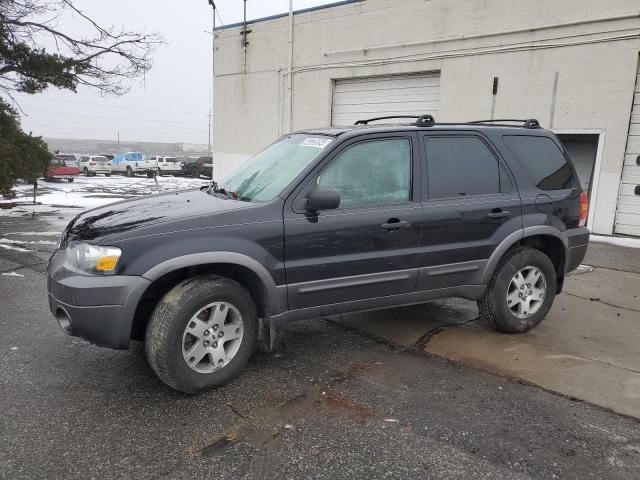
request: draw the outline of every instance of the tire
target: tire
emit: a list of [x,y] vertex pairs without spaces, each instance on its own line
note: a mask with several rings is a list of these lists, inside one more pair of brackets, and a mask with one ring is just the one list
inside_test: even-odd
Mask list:
[[126,169],[126,176],[129,177],[133,177],[134,175],[134,173],[131,167],[129,166],[127,166]]
[[[174,389],[189,394],[200,393],[222,385],[231,380],[241,373],[255,348],[259,324],[256,308],[247,290],[234,281],[213,275],[205,275],[185,280],[169,291],[157,305],[146,330],[145,344],[147,359],[152,369],[165,384]],[[236,351],[225,365],[210,372],[196,372],[193,368],[207,368],[211,366],[207,361],[215,361],[214,356],[204,355],[202,362],[190,367],[183,355],[188,329],[194,326],[200,327],[194,316],[216,302],[227,305],[226,319],[240,316],[242,325],[242,337],[220,345],[225,351],[229,345]],[[204,345],[206,338],[215,338],[204,335],[213,331],[213,326],[201,333],[201,340]]]
[[111,175],[111,173],[106,173],[105,175],[106,177],[110,177]]
[[[557,284],[557,275],[555,267],[549,257],[539,250],[526,247],[521,247],[508,252],[499,262],[482,299],[478,301],[478,306],[481,316],[488,320],[496,330],[506,333],[524,333],[539,325],[548,313],[555,299]],[[542,280],[531,275],[535,275],[536,270],[541,273]],[[526,287],[532,283],[526,283],[527,279],[537,282],[531,287]],[[521,292],[526,297],[520,298],[520,288],[525,290]],[[526,309],[535,310],[533,314]],[[543,296],[536,293],[543,291]],[[508,300],[508,295],[515,300]],[[517,284],[522,284],[518,290]]]
[[161,170],[159,168],[157,174],[158,176],[162,176],[163,174]]
[[67,180],[69,183],[73,183],[74,182],[74,178],[68,178]]
[[90,175],[90,173],[87,167],[84,167],[84,168],[83,172],[86,177],[89,177]]
[[200,177],[200,173],[199,170],[195,169],[193,171],[192,169],[191,176],[194,178],[198,178]]

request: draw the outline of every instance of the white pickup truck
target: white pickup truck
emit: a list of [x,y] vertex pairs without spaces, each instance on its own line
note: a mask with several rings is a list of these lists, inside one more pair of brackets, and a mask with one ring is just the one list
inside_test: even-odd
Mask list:
[[112,166],[112,173],[122,173],[132,178],[135,174],[145,174],[149,177],[152,177],[158,173],[158,165],[156,160],[147,159],[142,152],[128,152],[126,153],[116,155],[111,162]]

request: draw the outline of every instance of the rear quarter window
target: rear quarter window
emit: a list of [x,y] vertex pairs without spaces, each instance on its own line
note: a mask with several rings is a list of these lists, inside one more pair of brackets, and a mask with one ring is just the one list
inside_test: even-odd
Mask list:
[[541,190],[554,190],[571,189],[576,187],[576,181],[572,170],[563,152],[551,138],[540,136],[514,135],[503,136],[505,143],[518,162],[522,165],[532,182]]

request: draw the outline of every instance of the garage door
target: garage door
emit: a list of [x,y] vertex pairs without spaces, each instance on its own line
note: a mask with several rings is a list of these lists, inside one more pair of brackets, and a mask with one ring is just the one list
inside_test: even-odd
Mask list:
[[631,235],[640,236],[640,71],[637,78],[629,135],[626,150],[616,218],[616,225],[615,229],[616,233]]
[[390,115],[412,115],[431,114],[437,117],[440,95],[440,76],[438,72],[429,74],[369,77],[363,78],[336,80],[333,97],[332,125],[353,125],[357,120]]

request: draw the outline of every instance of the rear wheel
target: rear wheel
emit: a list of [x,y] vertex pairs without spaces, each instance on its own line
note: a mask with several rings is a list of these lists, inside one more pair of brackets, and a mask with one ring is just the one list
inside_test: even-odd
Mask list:
[[90,173],[87,167],[84,167],[84,168],[83,172],[86,177],[89,177],[90,175]]
[[499,263],[482,299],[478,303],[480,314],[492,323],[497,330],[507,333],[522,333],[530,330],[542,322],[553,304],[557,285],[557,276],[555,268],[548,256],[538,250],[530,248],[518,248],[506,254]]
[[236,377],[244,368],[254,349],[258,333],[258,320],[256,308],[248,292],[240,285],[232,280],[212,275],[206,275],[186,280],[174,287],[157,305],[146,331],[146,351],[149,364],[162,381],[172,388],[187,393],[199,393],[223,384]]
[[74,178],[67,178],[67,180],[69,183],[73,183],[74,182]]

